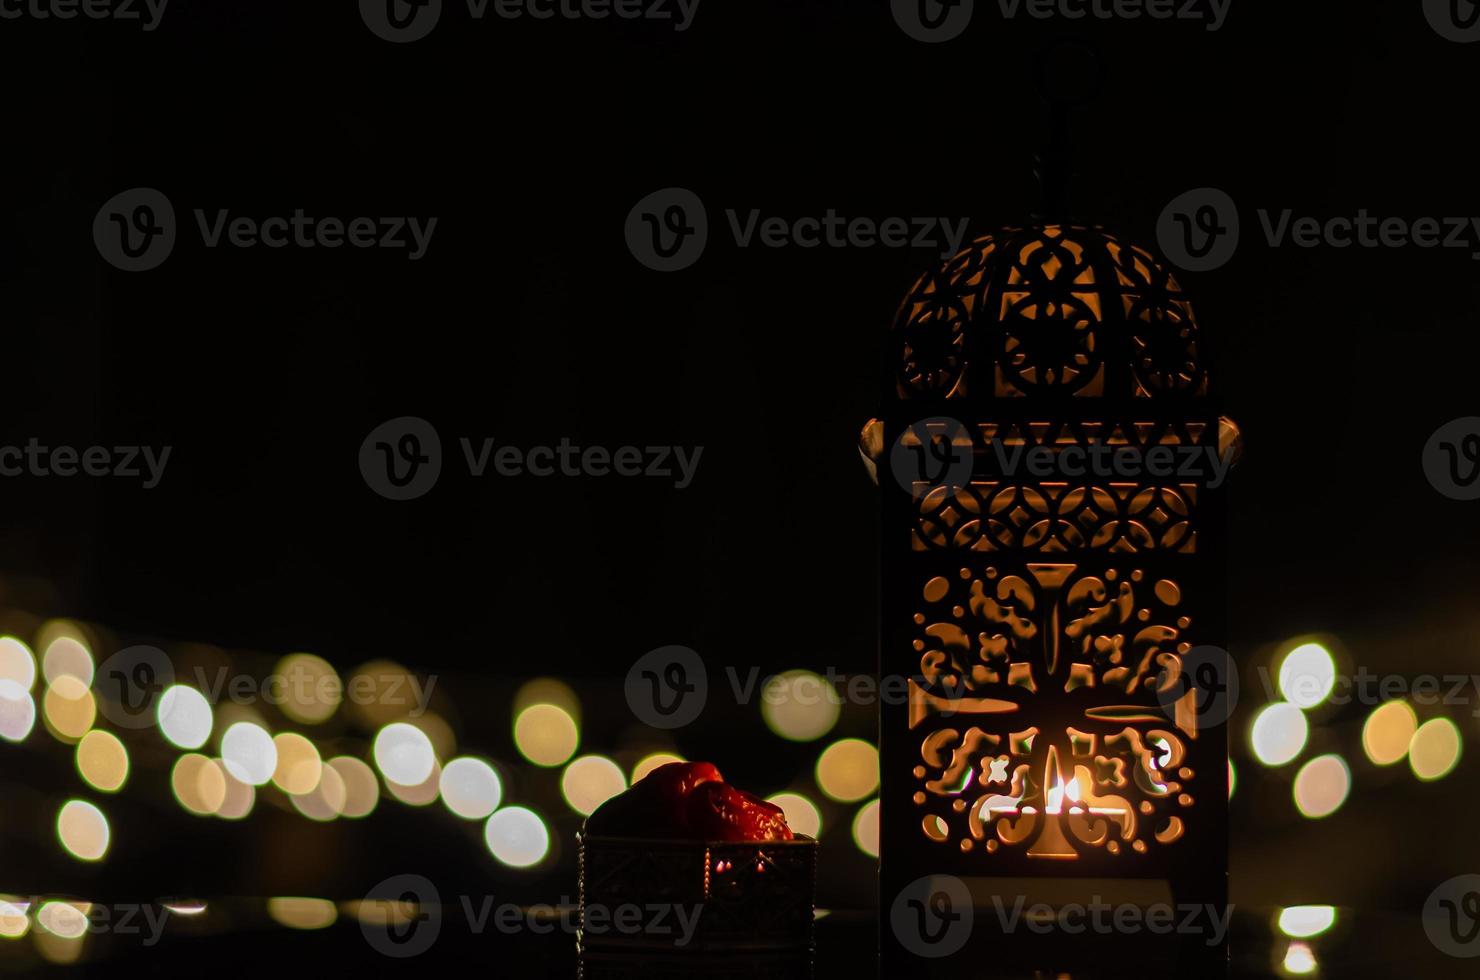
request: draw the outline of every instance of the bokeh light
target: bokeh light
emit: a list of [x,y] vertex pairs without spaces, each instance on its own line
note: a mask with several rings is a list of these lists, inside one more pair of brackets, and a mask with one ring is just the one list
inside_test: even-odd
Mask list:
[[1317,757],[1304,764],[1297,773],[1293,787],[1293,794],[1296,805],[1303,816],[1314,819],[1328,816],[1340,808],[1348,797],[1351,787],[1351,773],[1346,763],[1339,755],[1329,754]]
[[1333,690],[1336,680],[1336,664],[1330,652],[1321,644],[1312,642],[1297,646],[1286,655],[1280,665],[1278,675],[1279,691],[1288,702],[1304,709],[1314,708],[1327,699]]
[[388,782],[402,786],[419,786],[432,774],[437,762],[431,741],[421,729],[411,724],[400,722],[384,726],[374,740],[373,753],[377,768]]
[[768,801],[782,808],[788,825],[794,834],[800,834],[815,838],[821,833],[821,815],[816,805],[805,796],[798,793],[785,792],[768,797]]
[[615,762],[602,756],[591,755],[579,758],[570,763],[563,773],[561,783],[562,792],[568,804],[579,814],[588,815],[596,810],[602,803],[626,789],[626,781],[621,769]]
[[497,860],[511,867],[524,868],[538,864],[549,851],[549,834],[543,820],[532,811],[523,807],[515,806],[501,809],[490,816],[485,827],[485,841],[490,851]]
[[33,697],[21,684],[12,679],[0,679],[0,738],[17,743],[23,741],[33,729],[36,717],[36,709]]
[[879,800],[875,799],[864,805],[855,816],[852,827],[853,839],[858,848],[870,857],[878,857],[880,832]]
[[213,760],[203,755],[191,753],[183,756],[175,763],[171,773],[171,788],[178,802],[190,813],[201,816],[211,816],[219,811],[227,795],[227,769],[224,764],[220,766]]
[[1442,778],[1451,772],[1458,763],[1461,752],[1461,735],[1454,723],[1447,718],[1440,717],[1429,720],[1419,727],[1412,737],[1408,752],[1410,765],[1415,775],[1421,780],[1430,781]]
[[421,807],[435,803],[440,794],[440,782],[443,768],[434,758],[432,768],[426,779],[415,785],[405,785],[386,779],[387,790],[394,799],[409,805]]
[[633,770],[631,780],[634,785],[660,766],[673,763],[686,761],[683,757],[675,754],[660,752],[647,755],[638,762]]
[[[227,820],[238,820],[243,819],[250,814],[255,803],[255,787],[236,778],[228,771],[223,761],[219,759],[211,759],[211,763],[216,772],[220,774],[224,791],[219,804],[214,811],[214,816]],[[213,776],[211,782],[214,787]]]
[[353,695],[346,704],[346,710],[362,727],[373,730],[402,718],[418,707],[417,700],[429,697],[428,690],[417,677],[400,664],[387,660],[375,660],[362,665],[353,672],[346,687]]
[[74,857],[86,861],[98,861],[106,854],[110,840],[110,829],[107,819],[98,807],[87,801],[74,799],[65,803],[59,812],[56,824],[58,836],[65,849]]
[[292,720],[307,724],[321,723],[333,715],[342,699],[343,686],[338,674],[328,662],[319,657],[305,653],[295,653],[280,659],[274,670],[274,675],[282,681],[282,703],[278,706]]
[[512,710],[512,714],[516,716],[531,706],[538,704],[548,704],[561,708],[579,725],[581,714],[579,700],[573,689],[566,682],[550,677],[542,677],[525,682],[515,693]]
[[42,660],[42,672],[47,683],[54,683],[60,676],[74,676],[86,686],[91,686],[94,679],[94,666],[92,656],[87,647],[76,638],[63,635],[56,638],[46,647]]
[[296,897],[275,897],[268,900],[267,904],[268,912],[272,919],[285,927],[303,930],[315,930],[330,927],[337,919],[337,909],[334,903],[324,899]]
[[360,759],[349,756],[339,756],[330,760],[329,764],[338,774],[343,782],[345,793],[345,800],[340,812],[341,816],[354,819],[363,818],[373,812],[379,802],[379,784],[371,767]]
[[28,646],[14,636],[2,636],[0,640],[0,681],[9,680],[19,685],[22,690],[29,691],[33,688],[36,680],[36,662],[33,654]]
[[1313,951],[1308,944],[1298,941],[1292,941],[1288,948],[1281,967],[1287,974],[1300,976],[1314,973],[1319,966]]
[[45,901],[36,912],[36,923],[39,928],[54,936],[65,939],[76,939],[82,937],[87,931],[91,909],[91,903],[84,903],[61,901]]
[[574,755],[579,743],[579,729],[573,716],[563,707],[548,703],[538,703],[525,708],[517,715],[514,726],[514,736],[516,747],[527,760],[539,766],[552,767],[563,765]]
[[1394,700],[1386,702],[1373,710],[1364,723],[1362,734],[1362,740],[1365,753],[1374,764],[1382,766],[1391,765],[1403,760],[1408,752],[1409,745],[1417,728],[1417,718],[1413,708],[1405,701]]
[[106,792],[116,792],[125,784],[129,770],[129,760],[126,748],[118,738],[109,732],[95,729],[87,733],[76,748],[75,762],[80,775],[93,788]]
[[1287,936],[1299,939],[1314,937],[1329,930],[1336,921],[1336,909],[1329,905],[1304,905],[1283,908],[1279,914],[1278,923],[1279,929]]
[[213,726],[213,713],[209,703],[202,693],[194,688],[183,685],[173,685],[165,690],[160,698],[156,708],[157,721],[162,734],[170,743],[181,749],[192,750],[202,747],[210,736]]
[[221,742],[221,758],[228,772],[237,779],[254,786],[264,785],[271,780],[278,764],[277,749],[273,739],[262,726],[249,722],[239,722],[232,725],[224,732]]
[[322,762],[318,751],[311,741],[299,734],[288,732],[272,737],[277,760],[271,779],[274,784],[290,795],[302,795],[312,792],[319,783],[322,770]]
[[502,783],[496,771],[484,760],[471,757],[460,757],[449,762],[442,772],[439,782],[442,802],[457,816],[467,819],[483,819],[495,811],[502,801]]
[[1304,713],[1295,705],[1284,702],[1276,702],[1265,707],[1259,712],[1253,723],[1251,737],[1253,751],[1258,760],[1268,766],[1280,766],[1292,761],[1304,747],[1308,736],[1308,726]]
[[869,743],[859,739],[844,739],[829,746],[821,755],[816,767],[816,777],[819,786],[826,795],[841,802],[854,802],[865,798],[875,790],[879,783],[879,762],[877,750]]
[[78,678],[65,673],[48,687],[43,699],[43,716],[49,731],[61,740],[72,742],[80,740],[91,728],[96,719],[96,703],[91,689]]
[[762,716],[773,733],[789,740],[803,742],[815,740],[827,734],[837,723],[841,709],[841,699],[831,684],[821,676],[807,670],[793,670],[771,678],[762,693]]
[[0,938],[15,939],[23,937],[31,927],[28,915],[29,903],[14,895],[0,895]]
[[1231,801],[1237,784],[1237,776],[1234,764],[1231,759],[1227,762],[1228,776],[1228,796]]
[[318,782],[309,792],[289,796],[293,806],[306,817],[317,822],[328,822],[338,817],[344,808],[346,797],[346,788],[343,780],[335,768],[329,765],[321,765]]

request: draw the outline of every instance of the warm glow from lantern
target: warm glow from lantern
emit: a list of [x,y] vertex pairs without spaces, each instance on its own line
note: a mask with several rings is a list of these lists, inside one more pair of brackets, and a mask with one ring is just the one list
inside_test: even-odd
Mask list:
[[566,768],[561,781],[563,795],[573,810],[587,816],[608,799],[627,789],[624,775],[615,762],[604,757],[592,755],[576,759]]
[[1388,701],[1376,708],[1368,717],[1363,727],[1362,738],[1365,753],[1374,764],[1384,766],[1402,761],[1408,752],[1409,745],[1417,728],[1417,719],[1413,708],[1405,701]]
[[870,743],[857,739],[844,739],[829,746],[822,754],[817,764],[816,775],[818,785],[827,796],[841,802],[855,802],[870,795],[879,786],[879,763],[877,750]]
[[1264,764],[1270,766],[1281,766],[1293,760],[1304,747],[1308,736],[1308,726],[1303,712],[1291,703],[1277,702],[1264,707],[1255,718],[1252,729],[1252,745],[1255,756]]
[[762,692],[762,716],[772,732],[789,740],[803,742],[821,738],[836,725],[841,711],[841,699],[826,679],[810,671],[793,670],[771,678]]
[[1308,818],[1320,818],[1328,816],[1341,807],[1348,796],[1351,786],[1350,769],[1339,755],[1329,754],[1311,760],[1301,767],[1295,779],[1293,793],[1296,804],[1301,813]]
[[821,815],[816,805],[806,797],[797,793],[780,793],[767,798],[769,802],[782,808],[788,825],[794,834],[800,834],[815,838],[821,833]]
[[540,703],[529,706],[519,713],[515,721],[514,732],[516,747],[525,758],[538,766],[553,767],[562,765],[574,755],[579,743],[579,732],[575,720],[567,710],[554,704]]
[[1421,780],[1430,781],[1442,778],[1452,771],[1459,761],[1461,750],[1461,735],[1454,723],[1446,718],[1434,718],[1420,726],[1414,734],[1408,750],[1410,765],[1415,775]]

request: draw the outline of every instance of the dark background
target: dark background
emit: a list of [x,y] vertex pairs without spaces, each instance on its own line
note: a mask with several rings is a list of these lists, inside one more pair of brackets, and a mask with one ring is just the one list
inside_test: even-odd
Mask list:
[[[472,20],[453,2],[428,40],[392,46],[367,31],[352,4],[173,0],[157,32],[111,23],[0,21],[0,80],[7,94],[0,222],[0,444],[170,444],[174,452],[158,489],[112,479],[9,478],[0,483],[0,602],[31,613],[104,623],[122,636],[201,641],[268,656],[311,649],[342,669],[384,655],[455,685],[460,743],[506,757],[512,687],[539,673],[565,677],[584,698],[583,747],[614,746],[632,727],[619,689],[631,661],[654,646],[688,644],[711,664],[871,672],[876,654],[876,495],[856,457],[857,430],[879,408],[879,340],[906,288],[938,256],[916,249],[735,248],[723,214],[971,217],[973,235],[1025,218],[1038,201],[1031,163],[1045,120],[1032,75],[1040,51],[1067,38],[1092,44],[1107,67],[1103,92],[1074,118],[1074,209],[1154,248],[1156,216],[1182,190],[1219,186],[1240,204],[1244,238],[1234,261],[1213,273],[1183,275],[1216,356],[1216,383],[1247,444],[1234,484],[1230,611],[1235,652],[1250,670],[1266,645],[1311,630],[1332,631],[1369,670],[1444,673],[1476,664],[1471,592],[1480,507],[1441,497],[1424,479],[1419,453],[1438,424],[1475,412],[1477,268],[1468,250],[1268,248],[1255,211],[1409,217],[1479,215],[1468,103],[1480,52],[1437,37],[1417,4],[1235,3],[1221,32],[1181,21],[1005,21],[986,3],[961,39],[931,46],[906,38],[881,2],[703,2],[688,33],[654,22]],[[1294,902],[1303,888],[1376,909],[1416,911],[1434,883],[1480,864],[1462,814],[1473,797],[1465,767],[1439,786],[1380,785],[1329,822],[1292,822],[1287,789],[1235,799],[1235,901]],[[319,892],[352,895],[408,859],[500,893],[553,896],[574,886],[569,851],[546,877],[509,876],[469,839],[426,839],[450,822],[402,808],[352,829],[357,866],[315,872]],[[437,234],[421,262],[378,250],[204,249],[192,221],[195,207],[251,215],[437,215]],[[516,445],[703,445],[696,483],[614,478],[469,478],[456,447],[458,436]],[[103,201],[135,185],[164,190],[181,216],[181,242],[161,269],[129,276],[100,260],[89,229]],[[439,428],[448,457],[440,485],[417,502],[391,503],[367,490],[355,462],[361,439],[381,421],[419,415]],[[711,244],[697,266],[671,275],[645,270],[626,249],[622,222],[637,199],[668,185],[693,189],[709,207]],[[768,736],[754,711],[721,713],[677,739],[689,758],[716,757],[732,780],[771,793],[816,755]],[[275,894],[295,876],[252,851],[222,861],[217,845],[250,831],[176,816],[172,847],[218,866],[191,879],[221,894]],[[54,871],[76,891],[173,891],[155,853],[82,870],[56,850]],[[835,889],[867,903],[867,865],[849,852]],[[867,711],[849,713],[837,734],[872,735]],[[282,848],[313,850],[299,821]]]

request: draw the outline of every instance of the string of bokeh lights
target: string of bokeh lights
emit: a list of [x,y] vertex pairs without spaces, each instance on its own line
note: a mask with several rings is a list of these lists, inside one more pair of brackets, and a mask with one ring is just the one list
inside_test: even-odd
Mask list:
[[[359,728],[374,732],[362,757],[344,753],[327,758],[305,734],[287,730],[275,733],[252,706],[227,701],[214,705],[198,688],[179,682],[162,692],[151,727],[178,754],[170,770],[170,789],[181,808],[194,816],[240,821],[252,814],[259,792],[277,791],[307,820],[363,819],[377,808],[383,794],[405,805],[425,808],[440,800],[457,819],[484,822],[483,839],[494,860],[511,869],[536,868],[550,855],[549,826],[535,808],[507,803],[497,763],[475,754],[458,754],[452,727],[433,710],[412,714],[401,699],[377,696],[388,684],[405,685],[411,673],[393,661],[377,660],[353,670],[349,684],[375,693],[356,704]],[[39,718],[53,739],[75,747],[75,769],[99,801],[126,788],[132,760],[124,741],[101,725],[93,692],[95,665],[85,629],[75,623],[51,620],[32,638],[43,651],[39,664],[29,645],[15,636],[0,637],[0,740],[25,743]],[[517,752],[536,770],[559,771],[560,792],[570,809],[584,816],[659,765],[683,758],[667,751],[646,753],[627,773],[612,757],[578,753],[581,741],[579,699],[567,683],[540,677],[521,685],[512,700],[512,735]],[[1329,713],[1340,670],[1330,637],[1301,637],[1279,646],[1274,662],[1278,693],[1254,713],[1248,729],[1248,756],[1274,774],[1301,760]],[[851,835],[856,848],[875,858],[878,852],[878,753],[873,743],[846,737],[825,745],[810,776],[768,799],[782,807],[794,831],[820,837],[826,808],[851,808]],[[1462,733],[1449,717],[1434,711],[1423,723],[1410,700],[1398,696],[1371,707],[1361,725],[1360,750],[1375,768],[1390,769],[1405,761],[1420,783],[1441,780],[1456,768],[1462,751]],[[808,670],[793,670],[770,678],[759,702],[764,723],[774,735],[795,743],[819,742],[832,732],[841,717],[842,699],[828,680]],[[33,903],[0,894],[0,938],[19,939],[31,931],[43,956],[55,962],[75,961],[86,933],[88,903],[62,899]],[[291,723],[311,728],[329,721],[342,707],[345,684],[330,663],[310,653],[281,657],[272,673],[287,680],[277,707]],[[1295,813],[1315,821],[1341,810],[1352,792],[1352,766],[1340,751],[1308,757],[1295,769],[1290,791]],[[1305,905],[1280,908],[1273,927],[1289,940],[1277,965],[1287,975],[1306,975],[1320,969],[1313,942],[1338,921],[1334,905]],[[100,803],[81,794],[60,803],[56,823],[58,841],[69,856],[89,863],[106,860],[113,832]],[[271,919],[287,927],[314,930],[332,925],[345,907],[359,915],[386,913],[320,898],[274,897],[265,903]],[[170,904],[175,915],[204,913],[204,902]],[[1237,773],[1229,761],[1229,794],[1236,791]],[[1322,740],[1340,742],[1340,731],[1331,731]],[[203,751],[215,735],[215,755]]]
[[[261,792],[276,791],[304,818],[318,823],[368,817],[386,796],[411,807],[428,807],[439,800],[458,819],[483,822],[483,841],[494,860],[511,869],[536,869],[551,854],[549,825],[533,807],[508,804],[498,764],[476,754],[458,754],[452,727],[434,710],[412,712],[402,697],[380,697],[388,687],[405,688],[411,672],[392,662],[378,659],[351,671],[349,685],[370,694],[352,701],[360,728],[372,732],[361,756],[341,753],[328,758],[307,734],[273,729],[254,707],[228,700],[215,704],[196,686],[177,682],[162,690],[147,728],[176,754],[169,773],[170,792],[183,810],[194,817],[242,821],[254,811]],[[39,722],[56,741],[74,747],[75,767],[86,791],[59,804],[55,831],[63,852],[80,862],[106,861],[114,833],[102,806],[128,785],[135,756],[99,713],[89,631],[78,623],[56,620],[43,624],[32,639],[42,651],[39,663],[30,645],[17,636],[0,636],[0,740],[23,745]],[[518,688],[511,707],[514,748],[534,770],[559,771],[560,794],[572,811],[584,817],[656,767],[684,758],[670,750],[644,753],[628,773],[608,755],[578,753],[581,741],[579,700],[570,686],[554,678],[536,678]],[[833,807],[852,807],[851,834],[856,847],[870,857],[878,856],[878,752],[871,742],[850,737],[829,743],[819,754],[811,779],[768,798],[782,808],[796,833],[822,835],[824,809],[813,799],[813,789]],[[839,723],[842,700],[823,678],[806,670],[771,677],[760,703],[765,723],[776,736],[799,743],[821,740]],[[16,895],[0,894],[0,939],[19,939],[31,933],[43,958],[56,963],[75,962],[86,937],[90,903],[69,898],[33,902]],[[310,653],[293,653],[280,659],[269,676],[283,679],[275,705],[291,724],[308,728],[328,722],[344,705],[345,684],[330,663]],[[276,897],[266,900],[266,912],[278,924],[297,929],[326,929],[344,908],[358,915],[383,916],[386,910],[310,897]],[[166,903],[175,915],[202,915],[205,901]],[[129,738],[145,737],[142,729],[122,733]]]

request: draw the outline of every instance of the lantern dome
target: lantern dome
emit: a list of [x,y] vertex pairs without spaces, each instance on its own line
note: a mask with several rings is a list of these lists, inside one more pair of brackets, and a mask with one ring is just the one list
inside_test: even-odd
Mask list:
[[893,337],[897,368],[895,394],[902,399],[1056,397],[1148,398],[1203,395],[1208,390],[1193,311],[1175,276],[1148,251],[1097,226],[1051,224],[1008,229],[979,238],[915,282],[897,313]]

